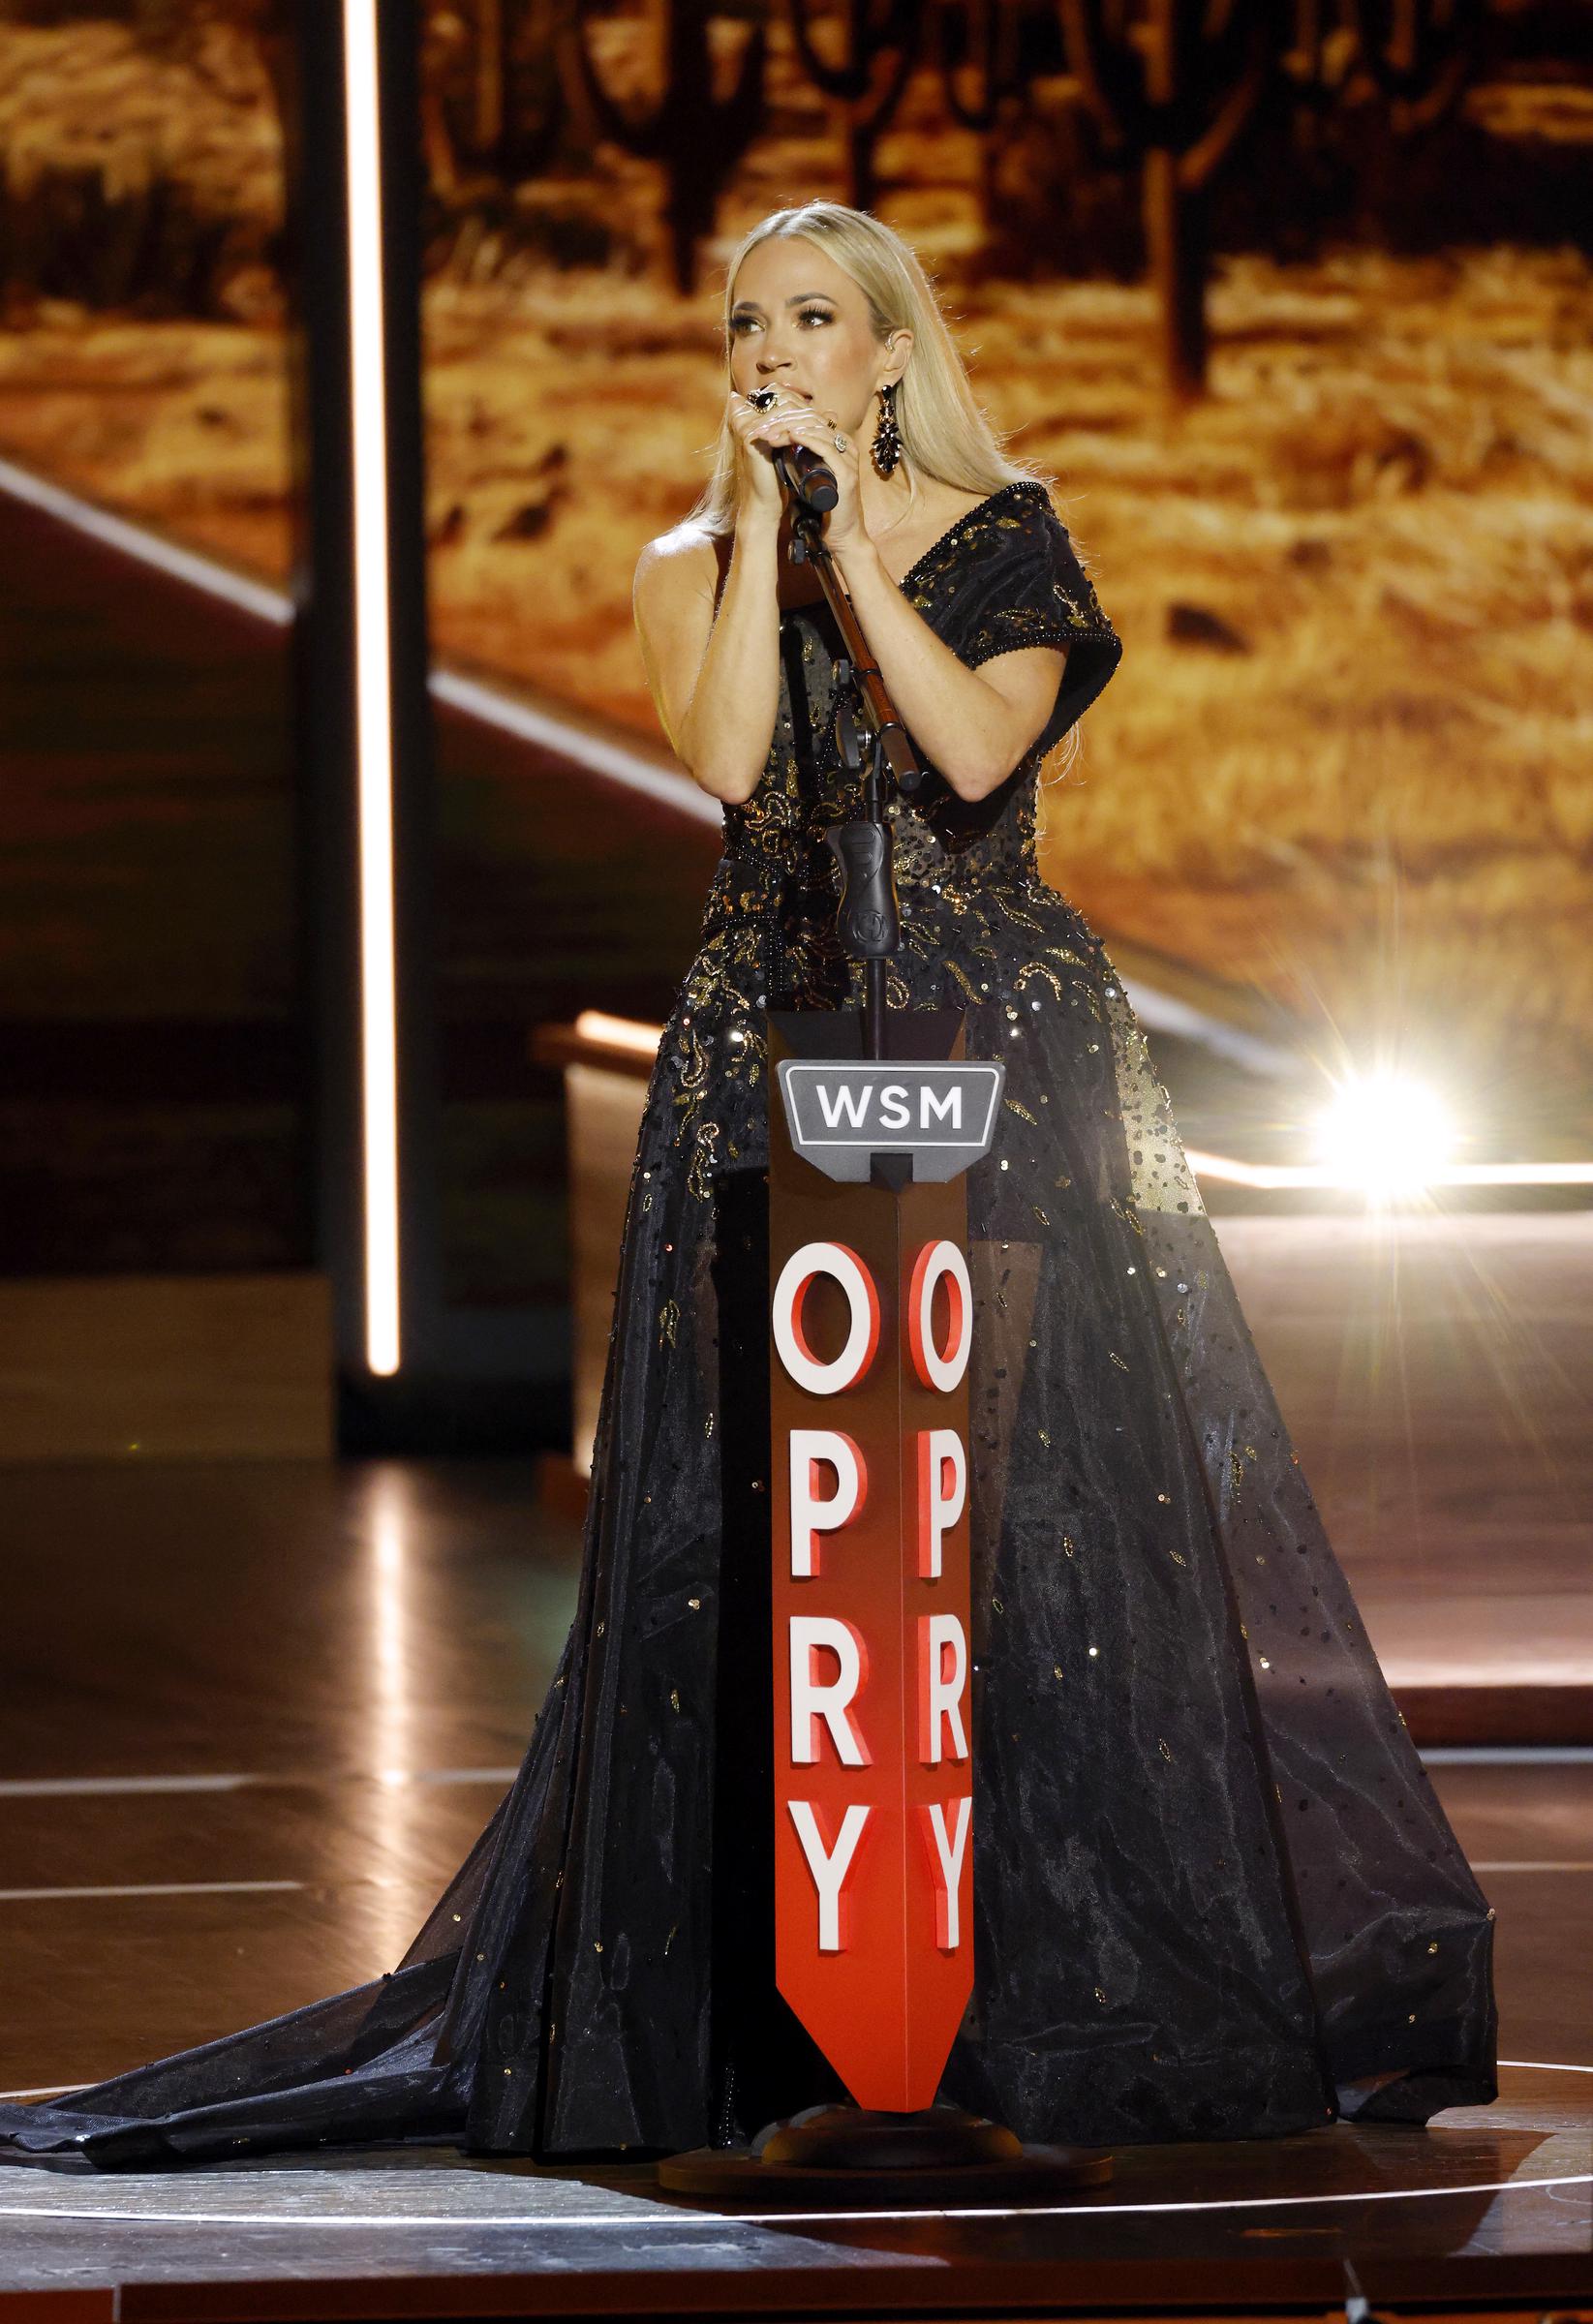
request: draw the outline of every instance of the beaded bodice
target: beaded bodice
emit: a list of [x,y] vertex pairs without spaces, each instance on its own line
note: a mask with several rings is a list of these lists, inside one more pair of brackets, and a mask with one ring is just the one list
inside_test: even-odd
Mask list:
[[[1115,671],[1122,650],[1041,483],[1018,478],[955,521],[904,576],[899,587],[940,638],[969,668],[1024,646],[1059,645],[1069,650],[1057,697],[1047,725],[1002,784],[979,801],[964,800],[919,751],[926,779],[914,797],[893,802],[894,864],[904,940],[887,978],[891,1006],[927,1005],[951,983],[971,992],[963,956],[987,941],[992,914],[1014,916],[1044,887],[1036,857],[1036,783],[1041,761]],[[688,982],[694,1003],[704,1003],[719,979],[749,1002],[766,997],[782,1005],[835,1007],[855,999],[861,970],[841,954],[835,923],[842,875],[824,835],[862,810],[861,778],[843,769],[834,732],[835,670],[842,640],[822,597],[782,613],[778,717],[766,767],[751,799],[723,810],[724,853],[708,901],[702,970]]]
[[[969,880],[1035,878],[1036,777],[1045,755],[1110,678],[1121,646],[1040,482],[1022,478],[1002,488],[954,523],[904,576],[899,587],[939,636],[970,668],[1017,647],[1057,644],[1070,649],[1057,702],[1045,729],[1000,787],[977,802],[963,800],[932,766],[917,796],[895,803],[895,866],[899,893]],[[861,785],[841,764],[834,732],[834,667],[842,646],[828,606],[819,599],[786,611],[781,618],[779,711],[768,761],[752,798],[724,810],[724,850],[733,861],[835,894],[840,879],[823,838],[828,829],[861,811]]]

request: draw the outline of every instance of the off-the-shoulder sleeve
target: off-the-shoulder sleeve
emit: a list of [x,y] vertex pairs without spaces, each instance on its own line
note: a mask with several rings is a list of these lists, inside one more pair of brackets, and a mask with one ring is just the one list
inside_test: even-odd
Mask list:
[[1036,746],[1049,751],[1109,683],[1122,656],[1122,646],[1075,551],[1067,530],[1045,500],[1025,490],[981,555],[968,560],[958,585],[959,657],[972,668],[1008,652],[1035,646],[1064,646],[1069,649],[1057,702]]

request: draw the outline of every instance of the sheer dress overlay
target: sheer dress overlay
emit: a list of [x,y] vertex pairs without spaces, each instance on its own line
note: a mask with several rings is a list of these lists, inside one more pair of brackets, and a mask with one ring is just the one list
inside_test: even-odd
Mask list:
[[[971,1370],[975,1984],[940,2092],[1041,2141],[1210,2140],[1287,2132],[1351,2114],[1407,2120],[1494,2095],[1491,1918],[1388,1693],[1254,1347],[1141,1028],[1103,941],[1039,872],[1034,841],[1040,761],[1116,672],[1122,648],[1043,485],[1017,481],[952,526],[900,584],[912,605],[969,667],[1036,644],[1069,649],[1054,715],[1003,785],[971,805],[935,775],[895,821],[904,947],[888,971],[889,1007],[961,1006],[968,1055],[1005,1059],[1002,1129],[967,1180],[975,1319]],[[401,1961],[371,1982],[47,2102],[0,2105],[0,2144],[80,2150],[104,2167],[370,2141],[439,2142],[551,2159],[733,2142],[838,2086],[772,1989],[764,1890],[767,1758],[715,1739],[767,1730],[767,1515],[756,1431],[766,1374],[766,1009],[859,1005],[862,980],[838,950],[828,827],[855,809],[830,737],[834,627],[812,605],[782,616],[780,717],[759,788],[724,813],[724,848],[651,1077],[629,1184],[574,1621],[514,1781]]]

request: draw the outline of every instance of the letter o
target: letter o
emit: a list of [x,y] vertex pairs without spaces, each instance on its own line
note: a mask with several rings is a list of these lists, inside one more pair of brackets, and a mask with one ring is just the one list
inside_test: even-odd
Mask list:
[[[914,1367],[922,1384],[946,1392],[956,1388],[964,1377],[971,1348],[971,1288],[965,1256],[955,1241],[944,1238],[924,1245],[917,1255],[910,1275],[907,1304],[908,1344]],[[949,1283],[951,1318],[949,1340],[944,1352],[935,1346],[932,1321],[934,1291],[943,1276]]]
[[[855,1386],[869,1370],[879,1340],[879,1309],[876,1289],[868,1269],[850,1247],[824,1240],[802,1244],[782,1266],[774,1293],[772,1321],[775,1343],[782,1364],[793,1381],[813,1394],[833,1394]],[[819,1361],[809,1346],[802,1328],[802,1309],[809,1285],[822,1273],[839,1284],[851,1311],[848,1337],[841,1354],[829,1363]]]

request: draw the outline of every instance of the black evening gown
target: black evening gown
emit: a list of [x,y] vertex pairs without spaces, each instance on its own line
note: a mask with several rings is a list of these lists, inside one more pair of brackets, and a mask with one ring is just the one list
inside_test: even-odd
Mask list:
[[[1069,648],[1050,724],[1001,788],[970,805],[935,776],[895,824],[904,948],[889,970],[889,1006],[961,1005],[968,1054],[1005,1058],[1005,1118],[992,1152],[970,1172],[975,1985],[940,2091],[1036,2140],[1103,2144],[1282,2134],[1342,2116],[1407,2121],[1495,2095],[1491,1917],[1391,1699],[1262,1368],[1136,1018],[1101,940],[1036,869],[1039,762],[1114,673],[1122,650],[1042,485],[1017,480],[958,520],[901,583],[912,605],[967,665],[1038,643]],[[106,2167],[364,2142],[431,2142],[555,2159],[732,2143],[838,2086],[770,1987],[761,1858],[767,1765],[715,1752],[717,1681],[742,1737],[767,1724],[767,1514],[755,1451],[764,1368],[765,1008],[859,1005],[862,985],[834,939],[835,875],[822,832],[852,809],[830,739],[831,617],[818,605],[784,614],[780,719],[758,791],[724,814],[724,850],[651,1079],[629,1189],[574,1622],[516,1778],[402,1960],[374,1981],[47,2102],[0,2106],[0,2143],[78,2150]]]

